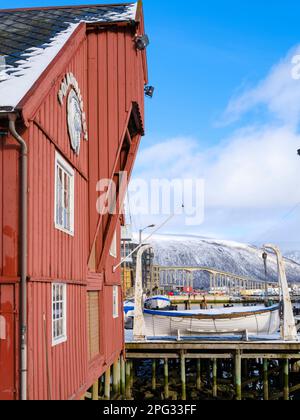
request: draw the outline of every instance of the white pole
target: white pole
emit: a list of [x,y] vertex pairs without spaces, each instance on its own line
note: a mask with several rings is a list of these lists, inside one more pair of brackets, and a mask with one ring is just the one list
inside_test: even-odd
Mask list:
[[277,246],[271,245],[265,245],[265,250],[272,250],[276,254],[277,258],[278,268],[279,284],[282,294],[284,315],[283,324],[282,339],[285,341],[298,341],[298,337],[293,310],[292,304],[289,291],[285,268],[285,264],[280,250]]
[[137,254],[136,267],[135,293],[135,298],[134,321],[134,327],[133,331],[134,341],[145,341],[146,337],[146,330],[143,310],[144,310],[143,292],[142,281],[142,257],[145,251],[151,249],[151,245],[145,245],[140,248]]

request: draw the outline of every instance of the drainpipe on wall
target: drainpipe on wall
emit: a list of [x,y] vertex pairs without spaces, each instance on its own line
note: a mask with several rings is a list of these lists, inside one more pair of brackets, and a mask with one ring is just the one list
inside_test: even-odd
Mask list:
[[28,176],[27,172],[28,162],[28,148],[26,143],[16,130],[16,126],[17,114],[9,114],[9,130],[11,134],[20,146],[21,167],[20,178],[20,190],[21,188],[20,197],[21,238],[20,243],[20,266],[21,276],[20,299],[20,400],[27,400],[27,222],[28,202],[27,198],[28,190]]

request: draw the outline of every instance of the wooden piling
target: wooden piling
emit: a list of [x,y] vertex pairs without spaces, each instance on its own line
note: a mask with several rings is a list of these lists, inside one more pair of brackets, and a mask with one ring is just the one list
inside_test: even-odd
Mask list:
[[197,362],[197,373],[196,386],[198,391],[201,391],[202,390],[202,386],[201,371],[201,359],[198,359]]
[[132,360],[130,363],[130,382],[131,390],[133,389],[134,383],[134,363]]
[[217,398],[218,389],[217,386],[217,359],[213,359],[213,397],[216,398]]
[[165,399],[168,400],[169,398],[169,370],[168,361],[167,357],[164,361],[164,389]]
[[110,367],[106,370],[105,375],[105,392],[104,397],[106,400],[110,400],[111,392],[111,369]]
[[290,360],[286,359],[283,364],[284,364],[283,374],[284,376],[284,399],[285,401],[289,401],[290,392],[289,389],[289,361]]
[[264,400],[267,401],[269,400],[269,372],[268,374],[269,363],[268,359],[264,359],[263,362],[263,382],[264,396]]
[[236,396],[236,400],[241,401],[242,399],[242,378],[241,371],[242,369],[241,356],[240,352],[237,352],[235,356],[235,376]]
[[102,376],[100,377],[98,383],[99,381],[99,396],[101,397],[103,394],[103,378]]
[[120,362],[120,366],[121,374],[120,372],[121,377],[120,386],[121,390],[121,394],[123,398],[126,396],[126,378],[125,367],[125,363],[124,356],[121,356]]
[[92,389],[92,400],[94,401],[98,401],[99,399],[99,384],[98,380],[93,384]]
[[155,391],[156,391],[156,360],[152,360],[152,390]]
[[181,352],[181,358],[180,356],[181,362],[181,373],[182,391],[182,401],[186,401],[187,397],[186,392],[186,363],[185,356],[183,352]]
[[117,374],[118,378],[118,395],[121,395],[121,355],[118,360]]
[[126,374],[126,388],[125,392],[126,396],[126,399],[129,400],[131,399],[131,371],[130,373],[131,367],[131,363],[128,361],[127,361],[125,366]]
[[113,365],[113,393],[115,397],[118,394],[119,390],[119,365],[118,360],[116,360]]

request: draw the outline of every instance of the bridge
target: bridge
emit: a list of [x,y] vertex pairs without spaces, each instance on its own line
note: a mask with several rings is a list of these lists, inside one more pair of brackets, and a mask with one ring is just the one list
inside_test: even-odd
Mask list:
[[[148,288],[154,288],[154,287],[166,289],[171,287],[178,288],[194,287],[195,273],[205,273],[209,278],[209,286],[211,291],[224,290],[228,290],[228,292],[239,292],[242,290],[265,290],[266,286],[265,282],[261,280],[252,279],[225,272],[215,269],[204,267],[191,267],[157,266],[158,265],[152,267],[151,283]],[[267,283],[273,287],[274,287],[274,283]]]

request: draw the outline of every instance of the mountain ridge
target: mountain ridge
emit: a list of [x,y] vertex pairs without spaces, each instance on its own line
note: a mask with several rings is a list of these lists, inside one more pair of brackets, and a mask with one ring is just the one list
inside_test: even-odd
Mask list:
[[[152,245],[154,252],[154,264],[164,266],[187,267],[205,267],[255,280],[261,280],[265,281],[265,276],[264,263],[262,257],[263,249],[253,245],[232,241],[187,235],[155,235],[147,241]],[[300,283],[300,250],[299,252],[299,263],[290,258],[290,253],[285,256],[285,262],[288,281],[291,283]],[[269,253],[267,267],[268,281],[273,282],[277,282],[277,260],[275,256]],[[209,280],[202,275],[196,275],[198,286],[201,286]],[[296,257],[296,250],[291,256]]]

